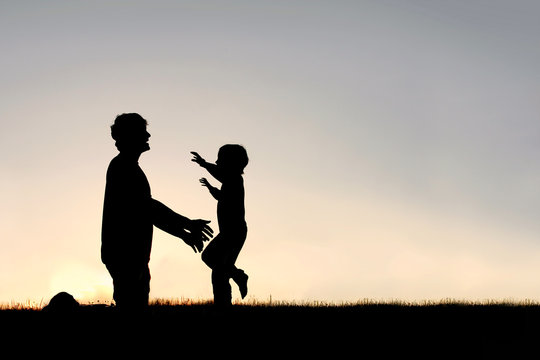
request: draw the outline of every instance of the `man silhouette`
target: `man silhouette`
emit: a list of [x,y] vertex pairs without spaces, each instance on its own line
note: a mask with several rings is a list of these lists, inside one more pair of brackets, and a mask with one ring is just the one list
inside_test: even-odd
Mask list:
[[160,202],[152,198],[150,186],[144,173],[138,164],[139,156],[150,149],[148,142],[150,135],[147,131],[147,121],[137,113],[130,113],[117,116],[111,128],[111,134],[120,153],[110,162],[107,173],[103,212],[101,257],[113,280],[114,293],[113,298],[118,308],[144,308],[148,305],[150,286],[149,262],[152,242],[153,226],[180,238],[197,252],[202,251],[203,243],[211,237],[213,231],[208,225],[209,221],[201,220],[191,220],[173,211]]

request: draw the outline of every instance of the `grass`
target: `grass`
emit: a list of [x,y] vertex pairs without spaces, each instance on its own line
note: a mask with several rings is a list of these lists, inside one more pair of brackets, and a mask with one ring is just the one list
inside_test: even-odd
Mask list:
[[252,344],[265,353],[283,357],[283,353],[302,357],[325,354],[335,357],[342,355],[376,353],[375,358],[380,359],[409,356],[435,359],[448,358],[471,359],[522,358],[535,351],[540,338],[540,305],[537,301],[508,299],[474,301],[451,299],[417,301],[361,299],[355,302],[291,301],[248,299],[237,303],[228,311],[217,311],[209,300],[181,298],[177,299],[156,299],[151,302],[148,312],[143,315],[121,314],[107,304],[87,304],[68,314],[42,312],[43,302],[13,303],[1,306],[0,321],[4,328],[19,328],[22,332],[31,329],[40,334],[51,335],[50,327],[69,329],[64,334],[84,334],[81,339],[107,338],[103,334],[129,332],[145,334],[144,343],[160,344],[153,347],[166,349],[188,343],[210,351],[209,344],[226,343],[230,350],[243,343]]
[[24,302],[17,302],[13,301],[5,303],[0,303],[0,310],[40,310],[47,304],[42,301],[41,299],[39,302],[31,300],[28,300]]
[[[243,301],[238,299],[233,302],[234,306],[251,307],[270,307],[323,308],[380,307],[415,307],[419,308],[450,306],[475,307],[540,307],[540,302],[536,300],[526,299],[517,300],[512,298],[504,299],[467,300],[448,298],[437,300],[425,300],[411,301],[398,299],[378,300],[366,298],[355,301],[345,301],[337,302],[333,301],[307,300],[294,301],[290,300],[276,300],[271,297],[267,300],[261,300],[253,298],[249,298]],[[182,298],[168,299],[158,298],[150,300],[150,306],[155,308],[161,306],[207,306],[212,304],[212,299],[196,299],[180,297]],[[48,304],[41,299],[40,301],[30,300],[23,302],[17,302],[13,301],[5,303],[0,303],[0,310],[41,310]],[[80,303],[84,306],[114,306],[109,302],[98,302]]]

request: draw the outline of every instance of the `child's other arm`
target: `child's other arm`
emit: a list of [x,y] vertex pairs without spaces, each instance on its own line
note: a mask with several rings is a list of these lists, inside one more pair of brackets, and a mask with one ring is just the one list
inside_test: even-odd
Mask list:
[[194,157],[191,161],[195,162],[205,169],[217,180],[221,182],[222,182],[222,177],[217,167],[217,165],[210,163],[206,162],[197,152],[190,152],[192,153]]
[[220,199],[221,191],[215,187],[214,187],[208,182],[206,178],[201,178],[200,181],[203,186],[207,187],[209,191],[214,198],[219,201]]

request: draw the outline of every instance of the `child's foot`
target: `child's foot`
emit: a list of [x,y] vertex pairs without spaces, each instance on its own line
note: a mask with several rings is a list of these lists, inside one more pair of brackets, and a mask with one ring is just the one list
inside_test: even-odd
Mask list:
[[248,276],[244,271],[240,270],[234,278],[233,280],[236,282],[239,288],[242,299],[244,299],[247,294],[248,290],[247,286]]

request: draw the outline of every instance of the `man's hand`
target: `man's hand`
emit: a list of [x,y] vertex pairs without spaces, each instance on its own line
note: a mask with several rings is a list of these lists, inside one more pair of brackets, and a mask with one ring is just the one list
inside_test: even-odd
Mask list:
[[187,232],[186,233],[182,238],[183,241],[193,249],[195,253],[200,252],[202,252],[204,245],[203,246],[203,241],[199,234]]
[[188,226],[188,229],[192,235],[193,234],[198,235],[201,239],[203,241],[207,241],[213,237],[213,232],[212,228],[208,225],[211,222],[207,220],[198,219],[194,220],[191,220]]
[[204,246],[203,243],[213,237],[213,231],[209,225],[210,221],[198,219],[190,221],[184,235],[182,238],[185,243],[191,247],[192,247],[195,252],[202,252]]

